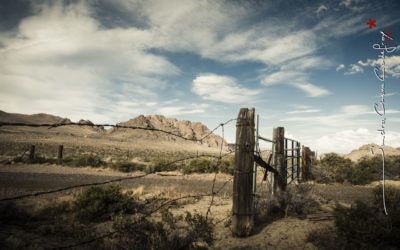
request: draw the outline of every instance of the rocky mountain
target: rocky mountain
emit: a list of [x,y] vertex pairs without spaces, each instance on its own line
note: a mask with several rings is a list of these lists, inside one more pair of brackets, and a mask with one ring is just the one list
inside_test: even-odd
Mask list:
[[[363,157],[373,157],[372,153],[371,152],[371,147],[373,147],[375,155],[376,154],[381,154],[381,152],[379,149],[380,146],[376,144],[366,144],[353,151],[346,155],[344,155],[344,157],[352,160],[353,161],[357,161]],[[390,146],[385,146],[383,148],[386,156],[387,155],[400,155],[400,148],[394,148]]]
[[[153,128],[162,130],[177,134],[189,139],[195,139],[199,140],[207,136],[202,143],[212,147],[220,147],[222,142],[224,143],[224,147],[228,145],[220,136],[213,134],[209,135],[211,132],[206,126],[199,122],[179,121],[174,118],[167,118],[161,115],[151,115],[145,116],[141,115],[126,122],[117,123],[120,125],[125,126],[132,126],[146,128]],[[176,143],[182,143],[184,140],[178,137],[160,132],[155,132],[146,130],[136,129],[113,128],[106,131],[102,128],[99,128],[87,126],[82,127],[70,126],[63,126],[56,129],[59,133],[76,134],[80,134],[84,135],[88,133],[95,135],[97,134],[103,138],[133,139],[131,141],[148,141],[154,143],[165,141]],[[0,111],[0,122],[18,123],[41,124],[70,123],[70,119],[43,113],[30,115],[11,113]],[[82,119],[77,123],[89,125],[93,124],[91,121]],[[27,129],[24,127],[9,127],[10,129],[17,130]],[[30,128],[34,129],[38,128]]]
[[[167,118],[161,115],[141,115],[126,122],[117,123],[118,125],[125,126],[134,126],[138,127],[159,129],[183,136],[184,137],[190,139],[195,139],[199,140],[208,135],[203,142],[211,147],[220,147],[223,142],[225,147],[229,144],[219,136],[214,134],[209,135],[211,132],[206,126],[199,122],[192,122],[184,120],[178,120],[174,118]],[[178,137],[160,132],[155,132],[143,130],[136,130],[120,128],[113,128],[107,132],[111,135],[123,135],[127,137],[136,138],[155,140],[181,141],[184,140]]]

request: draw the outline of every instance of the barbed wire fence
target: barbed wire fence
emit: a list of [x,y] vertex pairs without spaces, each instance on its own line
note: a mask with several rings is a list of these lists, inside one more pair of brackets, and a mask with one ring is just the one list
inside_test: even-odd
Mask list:
[[[218,156],[210,154],[198,154],[195,156],[186,157],[165,163],[160,165],[161,168],[180,162],[183,162],[191,159],[204,158],[204,157],[217,159],[214,168],[215,173],[213,178],[211,190],[210,194],[188,195],[167,201],[143,216],[147,217],[151,215],[170,204],[182,199],[192,198],[211,197],[210,203],[207,209],[206,216],[207,221],[214,202],[215,196],[219,194],[229,182],[233,181],[233,177],[227,180],[215,191],[216,186],[217,174],[223,158],[236,152],[233,150],[223,154],[224,145],[225,143],[224,126],[238,119],[234,118],[220,124],[204,136],[198,139],[193,136],[193,138],[189,138],[173,132],[151,127],[125,126],[116,124],[95,124],[87,121],[75,123],[76,122],[63,122],[55,124],[34,124],[20,123],[0,122],[0,127],[5,126],[47,127],[49,129],[66,126],[78,126],[103,127],[109,127],[129,129],[140,130],[145,130],[155,132],[160,132],[190,141],[199,142],[203,144],[204,140],[213,134],[218,128],[222,128],[221,142]],[[0,202],[6,202],[19,200],[31,197],[36,197],[53,193],[57,193],[68,190],[79,188],[102,185],[136,179],[143,178],[153,173],[145,173],[147,174],[118,178],[105,181],[80,184],[46,191],[42,191],[0,199]],[[67,249],[85,245],[110,237],[119,232],[117,231],[111,231],[97,237],[65,246],[61,246],[49,249]],[[216,224],[220,223],[226,219],[218,221]]]

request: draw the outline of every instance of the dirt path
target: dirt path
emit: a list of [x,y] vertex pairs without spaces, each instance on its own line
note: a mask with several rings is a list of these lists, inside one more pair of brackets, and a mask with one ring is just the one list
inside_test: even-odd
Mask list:
[[[33,165],[0,165],[0,198],[6,198],[43,191],[47,191],[71,186],[89,183],[102,182],[124,177],[135,176],[132,174],[121,173],[103,169],[75,168],[63,167],[53,165],[49,166]],[[170,192],[176,192],[180,194],[200,194],[211,193],[211,189],[214,175],[210,174],[204,175],[195,175],[183,176],[176,172],[176,176],[162,176],[158,174],[152,174],[145,177],[119,182],[124,189],[132,189],[142,187],[147,192],[153,192],[167,190]],[[219,194],[225,196],[231,193],[232,186],[229,182],[233,179],[226,175],[218,174],[216,180],[215,191],[224,186]],[[58,193],[45,195],[47,199],[63,195],[69,195],[77,189],[72,189]]]

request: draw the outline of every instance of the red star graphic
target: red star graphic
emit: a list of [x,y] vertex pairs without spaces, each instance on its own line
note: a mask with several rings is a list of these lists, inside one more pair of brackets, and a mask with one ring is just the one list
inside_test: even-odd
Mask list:
[[376,27],[376,23],[375,25],[376,20],[372,20],[370,17],[369,20],[366,24],[369,25],[370,30],[372,27]]

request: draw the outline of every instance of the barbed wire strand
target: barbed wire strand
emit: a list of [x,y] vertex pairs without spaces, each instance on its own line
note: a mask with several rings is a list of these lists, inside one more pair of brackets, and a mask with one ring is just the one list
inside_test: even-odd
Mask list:
[[[28,197],[39,196],[68,190],[78,188],[90,186],[101,185],[109,184],[114,182],[118,182],[132,179],[141,178],[149,175],[154,173],[145,173],[147,174],[136,176],[132,176],[120,178],[115,179],[101,182],[88,183],[70,186],[62,188],[46,191],[41,191],[29,194],[27,194],[6,198],[0,199],[0,202],[7,201],[16,200],[26,198]],[[222,156],[218,156],[205,154],[206,155],[193,156],[187,157],[170,162],[159,166],[161,167],[165,167],[173,164],[191,159],[200,158],[204,157],[217,158],[219,159]],[[235,152],[233,151],[223,154],[222,158]]]
[[[207,210],[206,217],[206,221],[208,218],[208,216],[211,211],[211,206],[213,205],[214,199],[214,189],[217,175],[218,171],[219,170],[216,170],[213,181],[211,195],[212,193],[211,201],[209,206]],[[221,146],[220,150],[219,157],[216,164],[216,169],[220,165],[222,156],[222,152],[224,143],[224,124],[220,124],[222,129],[222,135]]]
[[[98,127],[105,126],[115,127],[120,128],[139,129],[162,132],[168,134],[182,138],[186,140],[194,140],[202,142],[206,138],[211,135],[214,131],[220,127],[222,127],[222,139],[220,151],[218,157],[213,155],[200,155],[187,157],[167,163],[163,166],[167,166],[177,162],[195,158],[206,157],[213,157],[218,159],[216,167],[220,166],[221,159],[227,155],[234,153],[236,151],[231,151],[223,155],[222,154],[223,146],[225,141],[224,136],[224,125],[225,125],[237,119],[232,119],[220,124],[207,135],[199,140],[186,138],[168,131],[161,130],[153,128],[146,128],[131,126],[125,126],[105,124],[82,124],[78,123],[44,124],[35,124],[13,123],[8,123],[0,122],[0,126],[20,126],[43,127],[50,127],[50,128],[70,125]],[[120,178],[107,181],[93,183],[89,183],[71,186],[48,191],[44,191],[12,197],[0,199],[0,201],[9,201],[47,194],[65,191],[71,189],[82,187],[97,185],[101,185],[132,179],[141,178],[149,175],[153,173],[148,173],[143,175]],[[177,198],[177,199],[170,200],[164,203],[146,215],[149,216],[167,205],[178,200],[188,198],[198,198],[208,196],[213,197],[207,211],[206,218],[207,218],[214,200],[214,196],[218,194],[232,179],[228,180],[214,193],[217,171],[214,176],[211,194],[191,195]],[[53,248],[50,249],[67,249],[89,244],[95,241],[110,237],[117,233],[117,231],[112,231],[97,237],[84,241],[82,241],[72,245]]]
[[39,127],[48,127],[49,129],[58,127],[67,126],[79,126],[102,127],[106,127],[121,128],[130,129],[145,130],[157,132],[161,132],[167,134],[184,139],[185,140],[199,142],[203,143],[203,140],[207,138],[213,134],[213,132],[221,126],[225,125],[237,119],[231,119],[221,124],[220,124],[203,137],[199,139],[193,138],[188,138],[183,136],[179,134],[173,133],[173,132],[155,128],[149,127],[128,126],[115,124],[103,124],[83,123],[69,122],[50,124],[38,124],[20,123],[0,122],[0,127],[3,126],[16,126]]

